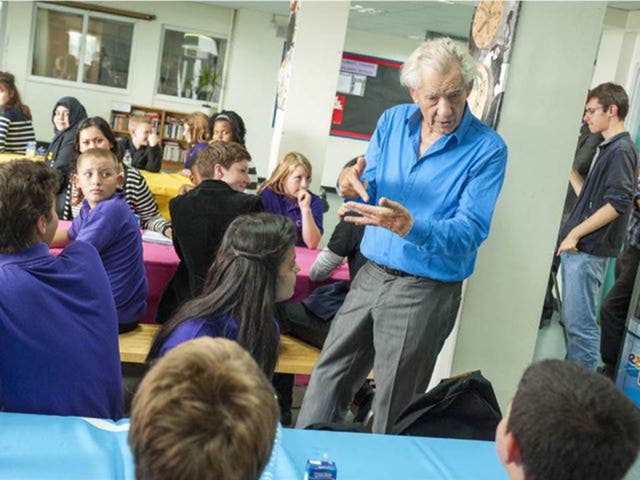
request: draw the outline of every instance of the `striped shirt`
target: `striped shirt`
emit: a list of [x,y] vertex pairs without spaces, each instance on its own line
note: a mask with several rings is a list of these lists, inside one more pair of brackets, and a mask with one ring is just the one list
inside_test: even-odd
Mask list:
[[247,188],[246,190],[250,190],[254,191],[257,190],[258,186],[258,180],[257,171],[255,165],[250,159],[248,162],[249,169],[248,167],[248,174],[250,178],[250,183]]
[[13,109],[9,109],[0,114],[0,152],[4,151],[24,153],[29,142],[35,142],[36,139],[31,119],[27,119],[21,112]]
[[[171,227],[170,222],[163,218],[160,214],[155,201],[146,181],[136,168],[124,165],[125,175],[123,188],[125,195],[125,200],[134,213],[140,217],[140,224],[141,228],[163,233],[166,228]],[[75,187],[70,185],[67,191],[64,210],[63,219],[70,220],[78,216],[81,208],[81,204],[71,206],[71,198],[76,195]]]

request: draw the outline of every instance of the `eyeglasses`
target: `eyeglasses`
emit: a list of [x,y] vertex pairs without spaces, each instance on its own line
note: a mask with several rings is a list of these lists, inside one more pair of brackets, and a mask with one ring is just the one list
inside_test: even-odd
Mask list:
[[585,108],[584,113],[586,115],[592,115],[601,109],[604,110],[604,107],[598,107],[594,108]]

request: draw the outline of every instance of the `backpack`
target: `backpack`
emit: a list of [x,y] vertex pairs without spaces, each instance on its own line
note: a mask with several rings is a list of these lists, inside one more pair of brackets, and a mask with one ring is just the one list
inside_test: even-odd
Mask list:
[[491,383],[478,371],[473,371],[462,375],[442,380],[435,388],[423,394],[418,395],[403,412],[396,422],[391,432],[398,435],[424,436],[463,439],[484,440],[494,440],[496,427],[502,417]]

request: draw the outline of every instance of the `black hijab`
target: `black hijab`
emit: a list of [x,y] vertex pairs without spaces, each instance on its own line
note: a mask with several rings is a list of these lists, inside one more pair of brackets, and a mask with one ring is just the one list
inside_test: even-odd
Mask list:
[[48,164],[59,172],[61,179],[60,190],[65,188],[68,182],[69,172],[73,157],[73,148],[77,127],[80,122],[88,117],[83,105],[74,97],[63,97],[54,105],[52,113],[52,121],[58,106],[63,106],[69,110],[69,126],[65,129],[61,131],[57,131],[54,123],[54,137],[48,149],[45,157]]

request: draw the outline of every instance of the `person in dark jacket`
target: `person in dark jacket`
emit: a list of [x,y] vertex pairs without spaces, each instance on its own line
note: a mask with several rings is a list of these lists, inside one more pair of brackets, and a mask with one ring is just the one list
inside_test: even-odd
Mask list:
[[195,187],[183,195],[179,195],[170,201],[169,208],[173,225],[173,241],[176,252],[181,261],[175,274],[162,297],[156,322],[163,323],[178,305],[200,294],[209,268],[212,264],[219,246],[229,224],[239,215],[261,212],[263,208],[260,197],[242,193],[249,183],[248,168],[249,153],[238,143],[214,142],[196,154],[191,170]]
[[153,172],[159,172],[161,168],[162,156],[162,149],[159,140],[158,135],[153,131],[150,118],[140,115],[135,115],[130,117],[128,127],[131,138],[123,138],[118,140],[120,150],[126,158],[126,152],[129,151],[131,158],[131,166],[136,168]]
[[570,182],[578,197],[576,203],[562,229],[557,253],[561,258],[561,267],[563,292],[562,315],[567,337],[567,359],[594,371],[598,365],[600,334],[596,321],[598,295],[605,276],[609,258],[617,256],[625,236],[625,230],[631,209],[638,157],[629,133],[625,131],[624,120],[628,111],[628,96],[621,86],[605,82],[590,91],[585,109],[584,119],[592,133],[601,133],[604,140],[599,146],[587,176],[583,178],[573,169],[570,175]]
[[47,150],[45,158],[49,166],[53,167],[59,173],[60,184],[59,189],[56,194],[56,211],[58,216],[62,218],[64,209],[66,191],[68,186],[71,166],[75,156],[73,150],[78,123],[87,118],[87,114],[84,106],[74,97],[62,97],[54,106],[52,114],[52,122],[54,126],[54,137]]
[[[581,177],[586,177],[589,172],[592,162],[598,147],[603,140],[601,133],[591,133],[586,122],[582,122],[574,156],[573,168]],[[548,283],[543,309],[540,326],[547,326],[557,306],[556,300],[553,295],[554,280],[559,269],[560,259],[554,252],[554,256]],[[564,225],[577,201],[577,195],[569,183],[563,209],[562,218],[560,225]],[[563,239],[559,238],[558,242]],[[560,235],[561,231],[557,234]]]

